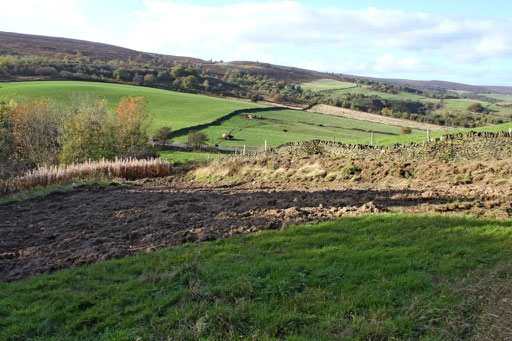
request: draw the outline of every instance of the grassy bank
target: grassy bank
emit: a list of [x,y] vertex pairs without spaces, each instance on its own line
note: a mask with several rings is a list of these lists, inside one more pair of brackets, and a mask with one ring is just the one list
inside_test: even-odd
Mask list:
[[310,339],[357,338],[367,339],[396,338],[414,339],[422,337],[439,339],[468,337],[478,325],[482,307],[474,295],[485,295],[489,288],[482,293],[466,290],[467,286],[478,282],[500,263],[509,262],[512,256],[512,222],[508,220],[488,220],[434,215],[420,216],[388,215],[374,215],[358,218],[345,218],[335,221],[196,244],[190,244],[161,251],[31,278],[20,282],[0,283],[0,339],[56,338],[133,340],[140,339],[254,338],[258,339],[281,338]]

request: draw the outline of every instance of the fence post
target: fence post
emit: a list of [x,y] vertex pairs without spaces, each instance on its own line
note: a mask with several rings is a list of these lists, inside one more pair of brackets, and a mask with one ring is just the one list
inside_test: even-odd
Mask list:
[[243,154],[245,157],[246,151],[246,145],[244,145],[243,148]]
[[427,142],[430,142],[431,138],[430,140],[430,129],[427,129]]
[[267,151],[267,140],[265,140],[264,143],[264,151]]
[[374,132],[371,132],[371,138],[370,145],[373,146],[374,146]]

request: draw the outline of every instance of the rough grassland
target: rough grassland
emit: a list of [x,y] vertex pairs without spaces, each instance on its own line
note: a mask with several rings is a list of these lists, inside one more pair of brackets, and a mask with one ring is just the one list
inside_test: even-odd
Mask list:
[[485,336],[486,326],[479,325],[484,303],[493,287],[474,292],[469,289],[488,275],[496,265],[509,263],[512,255],[512,222],[508,220],[491,220],[433,215],[408,216],[400,215],[374,215],[357,218],[346,218],[317,225],[309,225],[196,244],[190,244],[165,250],[31,278],[24,281],[0,284],[0,339],[54,338],[59,339],[194,339],[203,338],[222,339],[255,338],[335,339],[339,338],[376,339],[386,338],[415,339],[423,337],[437,339],[466,338],[476,331]]
[[165,125],[170,126],[174,130],[212,121],[217,118],[238,109],[260,107],[260,105],[252,103],[177,92],[144,87],[105,83],[69,81],[48,81],[41,82],[0,83],[0,99],[15,97],[24,97],[28,98],[41,97],[48,97],[65,104],[69,103],[73,95],[80,94],[92,94],[107,99],[109,107],[113,109],[122,97],[131,96],[142,96],[148,101],[148,110],[153,116],[152,130]]

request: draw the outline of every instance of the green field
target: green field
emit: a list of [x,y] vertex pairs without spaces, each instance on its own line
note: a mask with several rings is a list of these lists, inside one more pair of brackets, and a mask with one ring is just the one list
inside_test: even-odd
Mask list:
[[0,284],[0,340],[41,338],[121,340],[154,339],[375,339],[464,339],[469,337],[466,325],[477,327],[486,293],[493,291],[491,286],[474,293],[464,289],[467,285],[475,284],[498,264],[509,264],[512,258],[512,221],[428,215],[411,216],[386,214],[340,219],[335,221],[223,239],[213,242],[189,244],[160,251],[34,277],[23,281]]
[[[375,139],[398,137],[401,133],[401,127],[391,126],[369,122],[301,111],[289,110],[277,111],[261,112],[255,114],[261,118],[248,120],[245,115],[238,115],[223,122],[219,125],[211,126],[202,130],[207,136],[211,144],[218,144],[222,146],[239,147],[245,145],[249,147],[263,147],[265,139],[269,148],[289,142],[305,141],[317,139],[329,141],[335,140],[347,143],[359,143],[370,144],[370,131],[375,131]],[[223,134],[231,131],[236,139],[229,141],[220,139]],[[422,132],[414,130],[412,135],[419,137],[424,136]],[[174,140],[182,142],[186,140],[185,135]]]
[[0,83],[0,99],[16,97],[32,98],[39,97],[46,97],[54,99],[63,104],[68,104],[73,96],[79,94],[91,94],[107,100],[109,108],[114,110],[121,98],[128,96],[139,96],[145,98],[148,102],[148,109],[153,118],[151,131],[165,125],[170,126],[174,130],[203,123],[207,123],[234,110],[246,108],[263,107],[252,103],[170,91],[151,88],[107,83],[68,81],[46,81],[44,82],[34,82]]
[[170,162],[178,163],[182,163],[190,161],[206,161],[210,159],[221,157],[226,154],[213,153],[205,152],[193,152],[174,150],[164,150],[159,152],[160,157]]

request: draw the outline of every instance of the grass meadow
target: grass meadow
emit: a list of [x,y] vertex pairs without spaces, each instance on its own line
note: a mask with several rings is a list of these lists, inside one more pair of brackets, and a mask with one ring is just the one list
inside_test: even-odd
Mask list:
[[[401,133],[401,128],[387,125],[315,113],[291,110],[262,112],[254,114],[260,118],[254,119],[249,119],[244,115],[239,115],[224,121],[219,125],[212,125],[202,130],[207,136],[211,144],[217,144],[221,146],[240,147],[244,145],[248,147],[262,147],[266,139],[268,147],[274,147],[289,142],[307,141],[316,139],[330,141],[340,141],[346,143],[355,143],[370,144],[371,131],[375,131],[375,139],[380,139],[398,137]],[[221,140],[222,133],[231,132],[235,138],[234,140]],[[413,135],[419,137],[424,135],[421,131],[413,130]],[[175,141],[182,142],[186,140],[186,136],[176,137]]]

